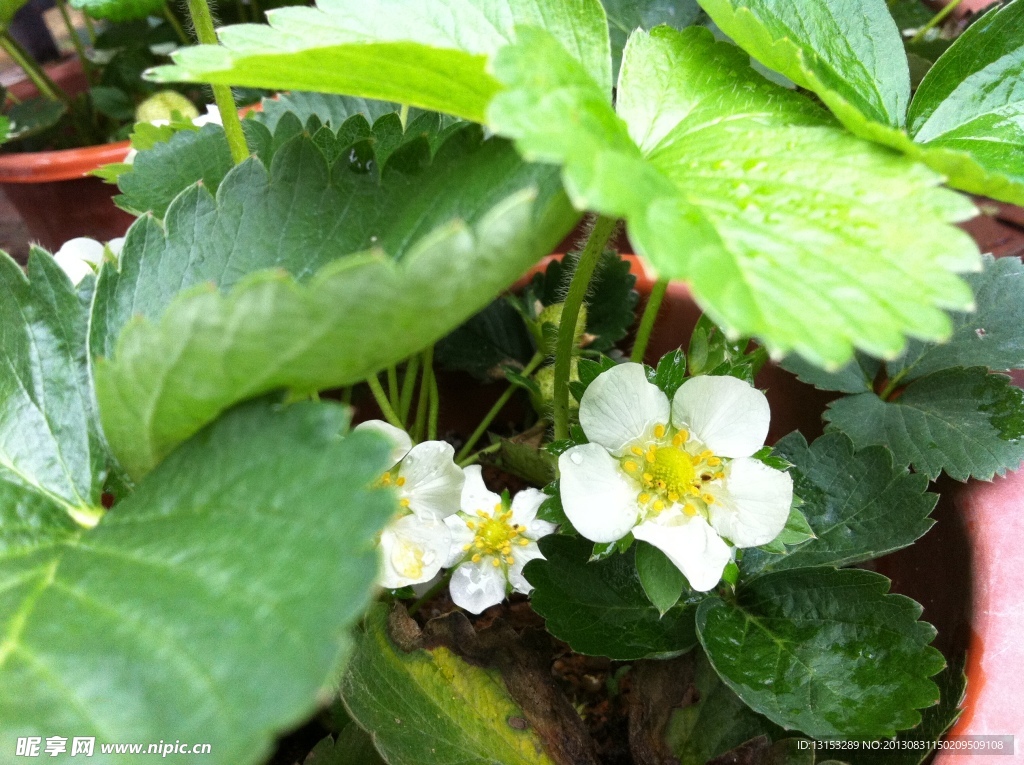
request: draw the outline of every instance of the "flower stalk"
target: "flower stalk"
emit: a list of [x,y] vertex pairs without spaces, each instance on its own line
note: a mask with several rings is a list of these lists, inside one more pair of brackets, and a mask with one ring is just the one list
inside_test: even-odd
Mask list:
[[657,280],[653,286],[642,316],[631,355],[631,362],[642,363],[659,310],[668,286],[668,279],[662,278]]
[[601,254],[617,224],[617,219],[600,216],[595,222],[583,251],[580,256],[564,303],[557,338],[554,371],[553,410],[554,440],[568,439],[569,399],[568,386],[571,368],[571,358],[574,350],[575,330],[581,307]]
[[33,60],[30,54],[10,35],[8,31],[0,31],[0,46],[26,74],[36,86],[42,95],[52,100],[63,102],[71,110],[74,106],[72,98],[53,81],[39,64]]

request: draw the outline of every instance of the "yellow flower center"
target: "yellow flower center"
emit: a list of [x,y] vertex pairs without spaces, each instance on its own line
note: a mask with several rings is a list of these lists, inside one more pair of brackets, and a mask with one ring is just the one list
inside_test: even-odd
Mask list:
[[715,502],[713,495],[706,490],[706,484],[722,478],[722,460],[709,450],[696,451],[700,447],[684,429],[669,433],[669,426],[658,424],[654,430],[654,439],[645,446],[634,445],[630,450],[631,454],[621,460],[622,468],[642,486],[637,501],[651,515],[656,515],[672,504],[681,503],[687,515],[707,514],[707,506]]
[[[392,487],[402,488],[406,483],[406,479],[399,475],[394,475],[392,471],[388,471],[382,475],[378,482],[379,487],[391,488]],[[402,498],[398,501],[402,508],[410,508],[410,500],[407,498]]]
[[391,559],[392,565],[397,573],[408,579],[417,579],[423,576],[423,572],[426,565],[433,562],[434,555],[430,555],[430,560],[425,560],[424,550],[417,545],[401,540],[392,548]]
[[467,521],[467,527],[474,532],[474,541],[462,548],[467,552],[472,551],[472,560],[475,564],[485,557],[490,557],[493,565],[497,567],[504,563],[510,565],[515,563],[511,553],[513,545],[527,546],[530,540],[524,536],[525,527],[511,522],[512,511],[497,503],[491,513],[481,510],[477,512],[477,519]]

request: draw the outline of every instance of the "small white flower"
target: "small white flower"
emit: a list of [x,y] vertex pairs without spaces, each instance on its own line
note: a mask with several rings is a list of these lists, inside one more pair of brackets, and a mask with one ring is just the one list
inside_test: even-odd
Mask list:
[[450,582],[450,593],[455,604],[473,613],[479,613],[505,599],[508,588],[527,595],[532,588],[522,573],[524,566],[531,560],[544,558],[535,541],[555,531],[555,524],[536,519],[538,509],[547,496],[534,488],[518,492],[508,507],[501,497],[486,488],[479,465],[465,468],[466,481],[462,494],[462,513],[447,517],[445,522],[451,530],[452,546],[445,567],[457,567]]
[[663,550],[698,592],[716,587],[733,554],[732,547],[755,547],[772,541],[784,528],[792,502],[792,477],[751,457],[763,446],[771,416],[765,395],[742,380],[725,376],[702,376],[689,379],[678,389],[672,401],[648,380],[642,365],[628,362],[603,373],[587,388],[580,405],[580,424],[591,443],[569,449],[559,457],[561,500],[567,517],[584,537],[596,542],[614,542],[629,533]]
[[192,122],[194,126],[201,127],[208,124],[223,125],[222,117],[217,106],[213,104],[206,105],[206,113],[193,118]]
[[104,245],[96,240],[86,237],[79,237],[65,242],[55,254],[54,259],[57,264],[68,276],[72,283],[76,286],[89,274],[94,274],[103,261],[104,255]]
[[428,581],[436,576],[447,557],[451,544],[451,533],[443,519],[459,510],[462,491],[465,478],[462,470],[454,463],[454,447],[442,441],[428,441],[413,446],[410,437],[402,430],[382,421],[372,420],[359,425],[354,429],[381,433],[392,445],[388,469],[380,479],[381,485],[393,487],[398,494],[401,512],[381,533],[382,567],[379,582],[381,586],[392,589]]

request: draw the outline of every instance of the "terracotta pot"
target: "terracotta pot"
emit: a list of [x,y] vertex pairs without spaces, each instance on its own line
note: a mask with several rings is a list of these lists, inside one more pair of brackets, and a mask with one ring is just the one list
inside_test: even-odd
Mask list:
[[[116,187],[88,174],[102,165],[123,160],[130,147],[128,141],[69,150],[0,154],[0,185],[25,222],[31,238],[52,251],[71,238],[85,235],[103,241],[123,235],[135,218],[113,205],[112,198],[118,191]],[[46,69],[52,79],[69,93],[80,93],[89,86],[78,59],[71,59]],[[39,94],[32,82],[21,81],[9,89],[20,99],[29,98]]]

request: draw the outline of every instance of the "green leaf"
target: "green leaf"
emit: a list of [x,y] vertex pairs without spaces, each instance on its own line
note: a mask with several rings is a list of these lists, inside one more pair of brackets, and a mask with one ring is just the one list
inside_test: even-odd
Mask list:
[[335,405],[305,403],[283,409],[259,402],[230,413],[173,454],[93,529],[21,553],[0,555],[0,729],[4,738],[72,732],[104,741],[200,741],[212,744],[208,762],[229,765],[263,762],[277,734],[307,717],[336,678],[351,644],[346,632],[369,603],[377,564],[373,538],[395,508],[389,493],[365,488],[386,466],[387,444],[368,433],[343,437],[348,411]]
[[129,171],[119,174],[117,181],[122,194],[115,199],[118,205],[137,216],[151,211],[156,217],[163,218],[174,197],[198,181],[212,194],[216,193],[218,186],[234,165],[223,128],[216,125],[207,125],[198,130],[180,130],[171,135],[167,141],[156,143],[150,148],[139,152],[135,157]]
[[[536,25],[546,28],[610,95],[612,85],[607,20],[598,0],[545,1],[515,0],[454,2],[450,0],[388,0],[372,4],[357,0],[334,0],[317,8],[281,8],[270,16],[270,28],[247,25],[230,26],[219,30],[222,46],[202,46],[177,51],[173,57],[177,65],[158,68],[150,73],[152,79],[165,82],[186,80],[283,90],[315,91],[394,101],[482,122],[487,104],[500,87],[488,70],[488,59],[501,47],[517,38],[519,26]],[[458,18],[457,29],[452,27],[452,18]]]
[[986,480],[1017,468],[1024,457],[1024,391],[1013,386],[1010,379],[981,367],[959,367],[935,372],[915,380],[886,402],[871,392],[847,397],[831,402],[825,414],[829,430],[838,430],[849,436],[858,448],[874,444],[884,445],[894,453],[898,465],[908,465],[934,479],[943,471],[956,480],[965,481],[971,477]]
[[71,6],[86,13],[93,18],[119,22],[161,15],[164,3],[160,0],[70,0]]
[[702,651],[697,651],[693,684],[696,694],[696,702],[674,712],[666,732],[666,739],[681,765],[705,765],[710,760],[758,736],[776,736],[782,733],[774,724],[752,710],[720,679]]
[[996,371],[1001,371],[1024,368],[1024,266],[1018,258],[995,259],[987,254],[983,259],[983,271],[965,276],[975,295],[976,312],[953,315],[953,334],[946,343],[930,344],[912,341],[901,358],[886,363],[888,377],[909,381],[945,369],[956,367],[985,366]]
[[[715,42],[709,31],[695,27],[679,32],[663,27],[631,36],[619,84],[618,116],[582,67],[566,55],[554,39],[539,30],[522,30],[520,43],[502,49],[495,62],[495,74],[509,87],[492,101],[488,119],[497,131],[512,137],[527,158],[563,163],[563,181],[576,206],[626,219],[631,242],[664,277],[689,281],[697,301],[729,336],[755,336],[776,356],[794,349],[814,363],[836,367],[849,360],[854,347],[892,357],[902,348],[904,334],[940,340],[949,334],[949,318],[939,309],[970,306],[969,288],[949,271],[971,270],[978,262],[977,248],[963,232],[944,224],[973,216],[974,208],[964,197],[936,187],[939,177],[917,164],[834,129],[827,115],[800,95],[769,83],[749,67],[748,57],[734,46]],[[562,128],[566,112],[577,115],[572,131]]]
[[885,448],[873,446],[855,451],[853,443],[842,433],[828,433],[809,445],[799,433],[792,433],[778,442],[774,449],[793,464],[794,492],[803,501],[800,509],[815,537],[786,548],[782,555],[753,550],[745,551],[741,567],[746,574],[768,571],[818,566],[843,566],[876,558],[907,546],[926,533],[933,523],[929,516],[938,496],[927,492],[928,481],[924,475],[910,473],[901,466],[893,466],[893,455]]
[[372,734],[376,747],[390,765],[459,765],[480,762],[521,765],[551,765],[534,733],[513,724],[523,719],[522,710],[510,699],[499,673],[470,665],[444,647],[428,650],[418,649],[407,652],[396,646],[388,635],[388,619],[385,605],[377,604],[368,615],[355,652],[341,684],[341,693],[353,718]]
[[[44,534],[55,525],[63,529],[64,520],[54,507],[85,524],[92,525],[100,513],[100,495],[106,474],[107,453],[99,427],[87,365],[86,341],[88,318],[87,297],[80,296],[52,257],[38,248],[31,248],[27,275],[6,254],[0,253],[0,352],[4,364],[0,365],[0,491],[14,504],[1,511],[7,522],[15,523],[14,536]],[[0,531],[0,548],[9,543],[10,528]]]
[[928,646],[936,633],[931,625],[917,621],[922,607],[904,596],[888,594],[889,580],[879,574],[858,570],[805,569],[775,573],[753,580],[740,590],[735,604],[711,596],[701,604],[697,616],[698,635],[716,671],[744,702],[779,725],[797,729],[815,737],[882,738],[920,723],[919,710],[935,703],[939,696],[937,687],[929,678],[943,668],[943,659],[937,650]]
[[546,559],[530,562],[524,570],[525,577],[535,588],[531,594],[531,603],[534,610],[545,618],[547,630],[579,653],[602,656],[624,661],[648,657],[664,657],[685,652],[695,645],[693,605],[681,602],[662,615],[651,603],[641,583],[633,553],[617,554],[595,563],[588,563],[593,545],[590,541],[562,536],[549,536],[540,541],[540,548]]
[[434,360],[442,369],[465,371],[482,381],[505,380],[504,366],[522,369],[526,365],[534,353],[533,343],[520,314],[507,300],[499,298],[440,341],[435,348]]
[[386,765],[374,747],[372,737],[352,721],[339,734],[336,740],[329,736],[321,740],[309,753],[301,765]]
[[637,573],[644,591],[652,604],[656,607],[662,616],[677,604],[683,593],[686,582],[684,575],[659,549],[645,542],[636,542],[635,562]]
[[[535,486],[545,486],[556,478],[557,468],[557,460],[548,452],[540,448],[540,438],[547,432],[547,424],[542,422],[542,428],[536,436],[530,431],[539,430],[535,428],[511,439],[491,437],[494,442],[501,445],[495,454],[483,455],[482,460],[485,464],[491,464],[510,474],[520,477]],[[528,441],[522,437],[528,434],[532,437]]]
[[684,381],[686,376],[686,355],[680,350],[675,350],[663,356],[659,361],[651,381],[671,399]]
[[910,96],[910,80],[901,36],[884,0],[811,0],[795,3],[784,0],[700,0],[702,6],[721,29],[761,63],[783,74],[795,83],[816,93],[836,112],[836,103],[848,105],[872,121],[895,128],[903,127]]
[[972,160],[989,176],[961,187],[976,193],[998,192],[992,196],[1024,205],[1024,88],[1021,75],[1024,70],[1024,4],[1018,0],[992,11],[970,26],[936,62],[917,89],[908,117],[908,128],[915,141],[927,150],[944,149]]
[[[295,114],[304,125],[311,116],[317,116],[323,125],[329,125],[336,131],[350,118],[356,115],[361,115],[371,124],[384,115],[398,112],[401,106],[396,103],[317,92],[294,91],[261,100],[261,110],[252,118],[268,127],[273,133],[281,118],[288,113]],[[410,118],[415,115],[411,111]]]
[[622,55],[628,37],[637,28],[650,30],[664,23],[679,30],[697,22],[701,16],[701,9],[696,0],[602,0],[608,20],[613,66],[613,79],[618,78]]
[[127,93],[115,87],[103,86],[96,86],[89,89],[89,96],[96,111],[113,119],[121,121],[133,119],[135,114],[135,103]]
[[131,475],[142,475],[175,446],[234,403],[281,387],[306,392],[354,383],[434,342],[489,302],[561,238],[576,220],[549,169],[524,164],[504,140],[480,141],[476,127],[453,135],[426,174],[419,165],[407,173],[392,160],[381,182],[362,165],[342,161],[329,168],[321,151],[308,139],[296,136],[277,152],[269,174],[256,158],[235,167],[220,185],[216,200],[202,187],[192,187],[169,206],[164,230],[151,218],[141,218],[129,232],[117,271],[108,267],[101,273],[93,313],[91,351],[99,356],[95,376],[105,432],[115,452]]
[[[863,393],[872,391],[874,379],[882,365],[880,361],[860,353],[856,353],[853,360],[837,370],[828,371],[797,356],[786,357],[780,366],[798,376],[800,380],[822,390],[838,391],[845,393]],[[915,341],[910,341],[908,348],[915,347]]]
[[67,107],[63,102],[50,100],[44,97],[34,97],[13,105],[6,111],[6,116],[9,122],[8,142],[35,135],[54,127],[67,112]]

